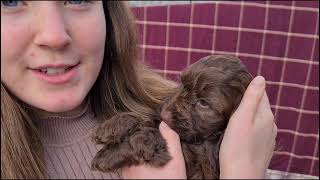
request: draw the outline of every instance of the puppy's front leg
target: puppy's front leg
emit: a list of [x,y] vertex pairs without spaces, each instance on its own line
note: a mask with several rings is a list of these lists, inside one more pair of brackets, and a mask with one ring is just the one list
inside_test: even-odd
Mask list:
[[106,145],[100,150],[94,158],[92,162],[92,166],[93,170],[99,170],[105,172],[115,171],[122,168],[140,164],[145,162],[146,163],[157,167],[165,165],[171,158],[167,150],[167,146],[165,141],[160,134],[159,130],[155,128],[149,127],[144,127],[139,131],[135,132],[133,135],[126,138],[122,142],[118,144]]
[[137,132],[131,136],[129,142],[135,155],[141,159],[141,161],[145,162],[150,165],[158,167],[161,166],[165,165],[171,158],[169,154],[166,142],[162,136],[161,135],[159,129],[150,127],[143,127],[142,130]]
[[97,129],[93,138],[97,144],[101,144],[108,145],[120,143],[127,137],[131,135],[135,132],[140,128],[142,123],[142,119],[140,118],[135,114],[131,112],[126,112],[128,113],[121,113],[103,122],[98,129]]
[[[138,160],[131,157],[133,157],[134,156],[130,144],[129,144],[127,139],[126,139],[120,143],[116,144],[108,144],[104,146],[101,150],[97,152],[91,163],[91,169],[94,170],[98,170],[104,172],[114,172],[119,169],[125,166],[129,165],[138,164]],[[127,158],[130,157],[132,158]]]

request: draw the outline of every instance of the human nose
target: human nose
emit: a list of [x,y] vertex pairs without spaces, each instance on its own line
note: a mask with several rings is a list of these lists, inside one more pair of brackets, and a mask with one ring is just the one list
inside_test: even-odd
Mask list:
[[42,11],[37,15],[38,22],[37,20],[38,26],[37,24],[38,29],[34,40],[35,44],[42,47],[46,47],[50,49],[57,50],[64,48],[72,42],[72,40],[68,32],[68,30],[62,13],[60,13],[58,9],[48,7]]

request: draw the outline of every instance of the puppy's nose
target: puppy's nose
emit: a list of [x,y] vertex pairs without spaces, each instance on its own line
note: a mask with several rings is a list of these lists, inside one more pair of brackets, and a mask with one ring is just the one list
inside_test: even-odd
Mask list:
[[161,119],[167,123],[169,123],[171,120],[172,116],[170,111],[162,110],[160,114]]

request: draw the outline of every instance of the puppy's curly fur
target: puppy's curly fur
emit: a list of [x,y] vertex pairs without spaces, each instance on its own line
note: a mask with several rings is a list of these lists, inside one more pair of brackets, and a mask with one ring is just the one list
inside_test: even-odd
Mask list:
[[177,88],[173,94],[169,95],[158,109],[154,111],[154,115],[148,119],[144,119],[131,112],[121,113],[102,123],[100,127],[98,128],[94,137],[96,142],[105,146],[97,153],[92,162],[92,169],[106,172],[115,171],[124,167],[143,163],[147,163],[157,167],[165,165],[171,158],[168,152],[166,143],[159,131],[159,123],[163,120],[174,130],[179,134],[186,165],[188,178],[194,179],[206,178],[208,179],[219,178],[219,149],[222,138],[229,119],[232,114],[238,106],[247,87],[252,79],[252,77],[243,64],[238,58],[226,55],[212,55],[201,59],[187,68],[183,73],[181,77],[181,85]]

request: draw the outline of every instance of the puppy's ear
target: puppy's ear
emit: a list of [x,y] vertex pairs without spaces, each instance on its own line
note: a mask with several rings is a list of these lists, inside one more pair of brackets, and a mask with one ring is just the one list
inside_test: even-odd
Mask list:
[[204,146],[206,150],[207,153],[206,154],[211,166],[213,173],[213,179],[219,179],[220,174],[220,170],[219,165],[220,167],[219,160],[219,156],[220,146],[223,138],[223,134],[216,140],[218,141],[205,141]]

